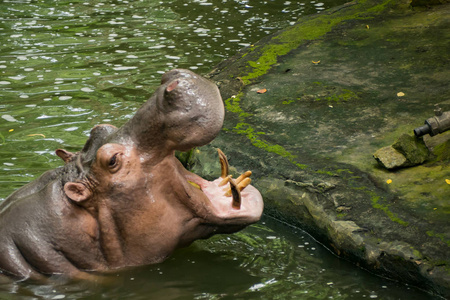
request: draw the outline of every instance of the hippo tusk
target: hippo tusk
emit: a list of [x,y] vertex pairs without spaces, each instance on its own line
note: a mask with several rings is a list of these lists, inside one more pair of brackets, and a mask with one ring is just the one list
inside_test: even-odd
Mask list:
[[[233,195],[233,188],[240,192],[244,189],[251,183],[251,179],[248,177],[251,175],[251,171],[247,171],[235,180],[232,179],[231,176],[226,177],[230,179],[227,180],[230,182],[230,187],[226,192],[224,195],[228,197]],[[243,178],[245,179],[241,179],[238,183],[239,178]]]
[[241,198],[240,191],[238,186],[232,178],[231,177],[229,181],[230,185],[230,191],[232,198],[232,207],[236,209],[240,209],[241,205]]
[[219,156],[220,163],[221,167],[221,178],[225,178],[228,176],[229,170],[229,164],[225,154],[219,149],[217,149]]
[[[248,186],[251,181],[250,177],[252,173],[251,171],[246,171],[238,177],[235,181],[236,184],[241,187],[240,190],[241,191],[247,186]],[[219,182],[219,186],[221,186],[225,185],[229,181],[228,177],[231,177],[231,175],[226,178],[220,183]],[[227,191],[226,196],[231,196],[231,193],[230,189],[224,189],[224,191]],[[249,182],[244,184],[243,183],[243,182]],[[249,179],[249,181],[246,181],[246,179]]]
[[232,177],[232,175],[230,175],[226,177],[217,185],[220,187],[226,185]]
[[217,149],[219,156],[220,163],[221,167],[221,175],[222,181],[217,185],[220,187],[225,185],[229,182],[230,188],[224,189],[225,193],[224,195],[228,197],[232,197],[232,207],[236,209],[240,209],[241,205],[241,196],[240,192],[248,186],[251,182],[250,176],[252,175],[252,171],[247,171],[242,174],[235,180],[232,179],[232,175],[228,175],[229,171],[229,164],[225,154],[219,149]]

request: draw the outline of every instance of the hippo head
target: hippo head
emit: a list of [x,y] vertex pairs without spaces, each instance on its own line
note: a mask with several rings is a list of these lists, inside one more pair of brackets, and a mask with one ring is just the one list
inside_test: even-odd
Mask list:
[[208,181],[186,170],[174,155],[175,150],[185,151],[208,143],[216,137],[221,129],[224,116],[224,108],[218,89],[214,84],[190,71],[178,69],[164,74],[160,86],[149,100],[136,112],[135,116],[119,129],[111,125],[98,125],[92,129],[91,134],[82,151],[76,154],[59,149],[57,153],[65,162],[62,183],[64,193],[69,202],[88,212],[92,229],[88,230],[93,239],[97,240],[111,267],[147,264],[162,261],[175,249],[189,244],[197,239],[206,238],[216,233],[231,233],[259,220],[263,209],[262,195],[250,184],[249,171],[234,180],[228,174],[228,163],[224,154],[219,150],[222,173],[221,177],[213,181]]

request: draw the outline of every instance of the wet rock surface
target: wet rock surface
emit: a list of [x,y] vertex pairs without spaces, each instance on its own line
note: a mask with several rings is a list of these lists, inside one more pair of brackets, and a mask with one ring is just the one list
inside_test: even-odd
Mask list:
[[[226,153],[232,166],[243,166],[238,170],[231,168],[231,173],[237,174],[247,170],[253,170],[254,184],[262,193],[265,200],[265,213],[305,229],[340,256],[350,260],[374,273],[407,283],[446,297],[450,297],[450,204],[449,133],[423,138],[434,154],[418,166],[390,171],[379,166],[372,154],[379,149],[395,143],[403,133],[410,132],[433,114],[433,106],[438,103],[444,110],[450,110],[449,66],[450,4],[429,7],[411,8],[409,1],[361,1],[350,3],[319,15],[305,17],[296,25],[260,41],[218,66],[210,75],[219,85],[227,110],[223,131],[211,146],[220,148]],[[189,162],[194,171],[205,176],[216,176],[220,169],[215,148],[204,147],[195,151]]]
[[430,157],[430,153],[421,136],[418,138],[414,136],[406,134],[403,134],[395,141],[393,145],[381,148],[374,153],[374,158],[385,168],[390,170],[398,168],[415,166],[423,163]]
[[414,137],[414,136],[406,134],[402,134],[397,140],[392,146],[392,147],[405,156],[405,157],[410,164],[412,166],[421,164],[426,161],[429,155],[428,149],[423,141],[423,139]]
[[391,146],[381,148],[374,153],[374,157],[380,164],[382,166],[387,169],[394,169],[403,167],[407,166],[407,160],[405,156]]

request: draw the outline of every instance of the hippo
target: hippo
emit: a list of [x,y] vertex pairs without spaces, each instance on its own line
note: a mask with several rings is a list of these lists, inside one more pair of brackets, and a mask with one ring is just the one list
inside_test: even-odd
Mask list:
[[188,70],[176,69],[163,74],[161,84],[149,100],[120,128],[106,124],[95,126],[81,151],[74,153],[59,148],[56,153],[64,162],[64,166],[46,172],[37,179],[14,192],[0,204],[0,277],[16,280],[47,280],[55,276],[62,276],[73,279],[88,279],[124,268],[159,263],[166,259],[175,249],[187,246],[197,239],[204,239],[219,233],[234,233],[259,220],[263,211],[263,200],[258,190],[250,184],[250,170],[235,179],[229,174],[227,157],[218,149],[221,171],[220,177],[213,181],[208,181],[186,170],[174,155],[175,151],[184,151],[207,144],[217,136],[221,129],[224,117],[224,106],[218,89],[215,84]]

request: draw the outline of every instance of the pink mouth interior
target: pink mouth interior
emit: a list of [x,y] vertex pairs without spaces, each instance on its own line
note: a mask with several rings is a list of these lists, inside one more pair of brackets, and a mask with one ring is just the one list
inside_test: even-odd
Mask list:
[[232,197],[226,196],[224,195],[229,188],[229,184],[219,187],[219,184],[224,178],[218,178],[213,181],[208,181],[192,173],[188,173],[186,179],[197,184],[201,187],[201,191],[204,193],[211,203],[217,216],[226,219],[244,217],[251,219],[259,219],[262,213],[263,207],[263,200],[259,191],[251,185],[247,186],[244,190],[241,191],[241,207],[238,209],[232,207]]

